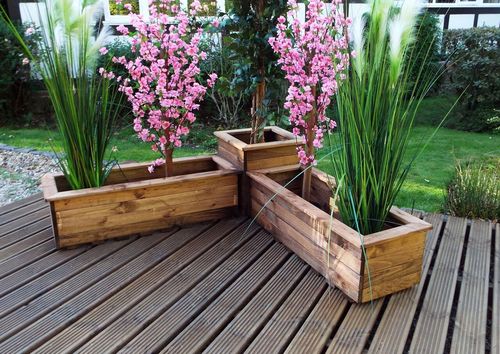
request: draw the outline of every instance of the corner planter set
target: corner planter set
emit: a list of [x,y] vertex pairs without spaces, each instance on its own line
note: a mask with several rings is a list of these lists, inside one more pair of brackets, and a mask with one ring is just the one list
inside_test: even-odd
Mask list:
[[215,132],[218,142],[218,155],[174,159],[174,177],[165,178],[163,168],[151,174],[147,171],[148,164],[127,164],[114,169],[103,187],[71,191],[63,175],[45,175],[42,181],[44,197],[50,204],[55,241],[58,248],[69,247],[137,234],[145,234],[177,225],[218,219],[242,213],[254,216],[261,226],[326,278],[329,283],[343,291],[354,302],[366,302],[411,287],[420,281],[426,234],[431,225],[395,207],[390,212],[391,226],[380,232],[363,236],[330,214],[333,178],[318,170],[313,171],[310,202],[301,198],[302,180],[296,177],[300,172],[296,150],[296,138],[290,133],[278,127],[269,127],[264,130],[265,143],[249,144],[250,129]]

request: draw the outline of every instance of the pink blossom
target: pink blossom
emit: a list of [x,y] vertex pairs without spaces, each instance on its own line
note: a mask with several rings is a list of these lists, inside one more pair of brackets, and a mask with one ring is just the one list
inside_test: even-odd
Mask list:
[[123,25],[118,25],[120,26],[117,26],[116,30],[122,34],[123,35],[128,35],[129,33],[129,31],[127,27]]
[[105,47],[103,47],[99,49],[99,51],[101,55],[106,55],[108,53],[108,49]]
[[28,27],[25,32],[26,37],[27,36],[30,36],[35,33],[35,29],[31,27]]
[[[148,143],[153,151],[161,153],[164,157],[165,149],[171,149],[182,146],[182,137],[189,133],[189,125],[196,120],[195,111],[199,109],[199,104],[204,98],[207,88],[197,80],[200,73],[199,62],[207,57],[200,49],[200,43],[203,33],[202,29],[192,25],[187,13],[180,10],[173,0],[149,0],[149,17],[147,21],[140,15],[131,13],[129,16],[131,25],[135,30],[131,33],[124,27],[119,26],[118,31],[130,35],[134,59],[128,60],[124,57],[113,57],[112,61],[125,69],[128,77],[120,77],[115,80],[119,83],[119,91],[124,93],[131,104],[134,116],[133,129],[141,140]],[[195,0],[191,4],[189,15],[196,14],[201,8],[200,2]],[[156,159],[149,168],[150,172],[165,163],[163,159]],[[101,68],[100,74],[107,78],[112,78],[116,75]],[[206,85],[214,85],[217,74],[210,74]],[[169,10],[173,14],[174,20],[169,19],[164,13]]]
[[[312,145],[315,149],[323,147],[324,132],[332,129],[336,126],[334,121],[326,116],[326,109],[331,103],[331,97],[337,92],[339,81],[343,80],[348,66],[349,56],[347,42],[344,29],[349,22],[339,10],[338,6],[342,0],[332,0],[330,9],[326,12],[325,3],[321,0],[310,0],[307,7],[305,21],[299,20],[296,1],[289,0],[288,4],[292,10],[288,14],[289,22],[284,16],[278,17],[277,36],[269,39],[270,45],[279,56],[278,63],[281,67],[290,85],[284,106],[289,112],[289,119],[292,126],[292,131],[295,136],[303,136],[307,146]],[[302,147],[298,147],[297,152],[301,164],[305,166],[314,165],[316,161],[313,153],[308,154]]]
[[124,4],[124,8],[128,10],[130,13],[133,9],[132,5],[127,3],[128,4]]
[[220,25],[220,21],[218,19],[214,19],[212,23],[212,26],[216,28],[218,28]]

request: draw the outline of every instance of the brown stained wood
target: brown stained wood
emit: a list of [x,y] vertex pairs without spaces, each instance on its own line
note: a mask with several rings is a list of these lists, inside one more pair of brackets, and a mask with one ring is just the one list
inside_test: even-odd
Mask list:
[[271,352],[275,353],[282,352],[297,330],[301,323],[309,313],[312,307],[326,289],[327,285],[322,276],[310,268],[309,271],[282,305],[274,314],[266,325],[245,351],[247,353],[256,353]]
[[38,200],[33,203],[20,208],[15,211],[16,212],[5,214],[0,216],[0,229],[7,224],[16,220],[23,216],[27,216],[37,211],[47,207],[47,203],[42,200]]
[[443,351],[445,345],[447,334],[447,329],[452,307],[454,293],[456,286],[461,255],[463,247],[466,228],[467,223],[466,219],[462,219],[450,216],[443,234],[428,287],[425,296],[410,348],[410,352],[427,353],[439,353]]
[[35,233],[29,237],[22,240],[18,242],[4,248],[0,250],[0,259],[7,260],[10,258],[27,251],[31,248],[36,246],[52,238],[52,230],[50,227],[41,230]]
[[467,247],[467,251],[464,266],[456,316],[454,325],[451,352],[458,353],[485,353],[487,322],[489,279],[491,244],[491,223],[485,221],[473,220],[471,226]]
[[383,301],[381,300],[377,300],[372,303],[369,303],[351,306],[331,342],[326,352],[328,354],[338,353],[341,354],[362,353],[365,344],[375,323],[377,317],[381,309]]
[[496,224],[495,231],[494,265],[493,292],[492,327],[491,353],[498,353],[500,350],[500,224]]
[[27,223],[24,227],[12,232],[7,235],[0,238],[0,250],[15,243],[23,240],[26,238],[31,236],[39,231],[51,226],[50,218],[46,217],[42,219],[31,223]]
[[307,271],[309,267],[302,262],[298,257],[292,256],[281,268],[237,315],[211,343],[203,352],[205,353],[238,352],[244,350],[251,340],[268,321],[282,302],[287,298],[289,294]]
[[[45,341],[39,339],[44,335],[52,336],[66,327],[68,323],[73,322],[87,312],[114,294],[163,259],[170,250],[185,244],[186,240],[186,233],[190,234],[188,227],[175,234],[163,234],[137,240],[131,245],[135,253],[125,254],[120,255],[121,264],[114,268],[109,267],[110,271],[108,276],[102,278],[91,287],[81,289],[75,296],[43,317],[32,325],[14,334],[0,345],[0,352],[21,351],[31,351]],[[190,231],[192,237],[203,231],[209,225],[195,225]],[[127,246],[121,250],[127,250]],[[121,252],[119,250],[115,255]]]
[[48,240],[36,246],[35,246],[20,254],[2,262],[0,268],[0,278],[1,278],[34,262],[41,258],[54,252],[55,250],[55,245],[53,240]]
[[247,270],[225,291],[215,300],[180,333],[167,345],[162,349],[161,353],[183,352],[198,352],[205,348],[210,342],[225,326],[230,320],[253,296],[260,287],[278,270],[282,263],[291,254],[281,245],[276,243]]
[[38,201],[43,199],[42,193],[38,193],[26,198],[18,200],[0,207],[0,215],[3,216],[7,214],[13,214],[19,209],[27,206]]
[[[75,350],[89,340],[138,303],[173,277],[179,271],[186,267],[191,268],[198,262],[197,258],[230,233],[240,235],[247,226],[247,222],[235,230],[233,229],[242,223],[242,219],[230,219],[219,222],[198,236],[193,229],[184,229],[179,232],[179,236],[192,240],[176,251],[171,244],[169,250],[165,254],[166,258],[136,280],[86,314],[71,326],[67,327],[53,338],[37,349],[37,353],[50,353]],[[248,234],[252,236],[256,229],[251,227]]]
[[[358,299],[359,293],[360,275],[341,262],[331,261],[329,264],[326,257],[326,250],[310,240],[310,239],[297,231],[269,210],[265,213],[261,213],[257,219],[262,226],[274,235],[277,240],[281,242],[322,275],[332,284],[342,288],[345,294],[355,301]],[[252,202],[252,212],[254,213],[263,206]]]
[[[293,146],[290,153],[288,156],[278,157],[266,158],[255,160],[251,158],[247,159],[247,170],[253,170],[277,166],[294,164],[297,162],[298,158],[294,147]],[[248,155],[250,152],[245,153]]]
[[[95,350],[101,351],[103,343],[109,348],[120,349],[125,352],[144,352],[152,348],[158,349],[179,327],[187,324],[201,309],[204,303],[209,302],[237,276],[240,270],[244,269],[254,261],[272,242],[270,235],[260,232],[238,248],[238,246],[247,238],[233,234],[231,238],[233,242],[228,249],[222,249],[223,253],[216,256],[213,261],[206,265],[203,271],[198,270],[193,280],[184,275],[182,286],[169,284],[157,290],[147,298],[143,306],[137,306],[120,318],[81,348],[77,352],[83,353]],[[179,295],[183,295],[179,301],[175,302]],[[140,332],[144,327],[144,325],[148,325],[145,331]]]
[[[420,297],[422,296],[424,280],[419,285],[407,290],[392,295],[389,300],[383,317],[372,341],[368,352],[383,354],[391,352],[399,353],[403,352]],[[425,217],[424,220],[433,225],[433,229],[428,234],[426,240],[426,250],[424,256],[422,274],[424,277],[428,272],[432,257],[436,249],[439,234],[443,224],[443,216],[434,214]]]
[[334,328],[338,324],[341,319],[341,315],[348,305],[347,299],[338,289],[328,288],[323,294],[321,298],[303,324],[286,349],[284,353],[291,354],[301,354],[305,353],[316,354],[322,353],[324,348],[327,343]]
[[7,224],[0,227],[0,237],[5,236],[11,233],[23,228],[28,224],[42,219],[50,215],[49,207],[45,207],[28,215],[23,216]]

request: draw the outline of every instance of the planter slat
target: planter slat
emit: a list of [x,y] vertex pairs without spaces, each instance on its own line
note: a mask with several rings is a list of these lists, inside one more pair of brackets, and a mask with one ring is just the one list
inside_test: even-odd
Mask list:
[[174,177],[164,178],[164,169],[159,169],[152,174],[147,171],[148,164],[128,164],[115,169],[111,173],[105,186],[80,190],[67,190],[66,182],[63,175],[52,175],[44,176],[44,197],[51,205],[54,232],[58,247],[66,247],[136,234],[142,234],[164,229],[174,226],[223,218],[234,214],[238,205],[239,172],[228,162],[219,157],[201,156],[202,157],[174,159]]
[[300,177],[290,185],[291,190],[282,186],[301,172],[296,165],[247,173],[250,183],[251,212],[263,227],[274,234],[276,238],[319,272],[331,283],[343,291],[348,297],[357,302],[366,302],[411,287],[419,282],[425,245],[426,232],[431,229],[431,225],[396,208],[391,209],[390,219],[403,224],[369,235],[362,235],[340,221],[335,215],[332,219],[328,211],[330,203],[332,178],[325,174],[315,170],[313,174],[311,200],[315,205],[299,197],[301,182]]

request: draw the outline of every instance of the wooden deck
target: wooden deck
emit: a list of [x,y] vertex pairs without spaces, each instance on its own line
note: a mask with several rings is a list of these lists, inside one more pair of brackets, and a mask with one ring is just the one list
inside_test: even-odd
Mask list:
[[336,289],[329,288],[321,277],[255,224],[245,234],[249,221],[242,218],[195,225],[149,236],[60,251],[54,249],[47,205],[37,196],[0,208],[0,353],[36,352],[43,353],[76,352],[88,353],[123,352],[190,353],[194,352],[231,353],[243,352],[268,353],[500,353],[500,259],[499,224],[436,215],[424,216],[435,227],[427,239],[423,282],[420,286],[365,305],[352,304]]

